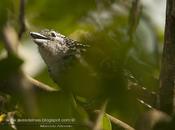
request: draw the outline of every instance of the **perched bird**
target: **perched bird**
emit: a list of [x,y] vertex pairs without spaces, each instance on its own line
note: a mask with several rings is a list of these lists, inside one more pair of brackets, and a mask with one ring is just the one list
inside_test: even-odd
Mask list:
[[[117,52],[115,43],[112,40],[108,45],[103,42],[99,42],[89,45],[90,41],[86,42],[89,44],[83,44],[77,41],[71,39],[63,35],[52,30],[43,30],[40,32],[29,32],[33,40],[38,46],[40,54],[47,65],[48,66],[48,70],[52,79],[65,91],[70,91],[80,96],[91,98],[101,93],[105,93],[109,95],[115,95],[118,93],[122,93],[121,89],[125,83],[122,71],[120,67],[121,61],[115,54]],[[120,90],[117,93],[116,89]],[[98,35],[96,38],[98,39]]]

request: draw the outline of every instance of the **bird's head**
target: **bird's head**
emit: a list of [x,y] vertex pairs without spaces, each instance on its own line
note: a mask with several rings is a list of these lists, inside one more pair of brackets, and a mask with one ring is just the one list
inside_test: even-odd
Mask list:
[[47,54],[51,56],[62,55],[63,55],[67,52],[68,48],[65,42],[65,38],[66,38],[65,36],[61,34],[51,30],[43,30],[40,32],[30,32],[30,34],[35,44],[36,43],[38,46],[39,50],[41,54],[42,55],[46,53]]
[[52,30],[46,30],[46,29],[39,32],[30,32],[32,39],[37,45],[41,56],[45,62],[49,67],[57,66],[62,62],[63,62],[64,57],[68,55],[70,49],[69,48],[67,45],[66,40],[67,37],[66,37],[63,35]]
[[59,60],[64,58],[65,57],[73,55],[79,54],[84,51],[85,51],[88,46],[80,43],[69,38],[63,35],[52,30],[48,30],[46,29],[39,32],[30,32],[30,34],[35,44],[36,43],[38,45],[39,51],[42,57],[47,64],[51,64],[51,62],[58,62],[55,60]]

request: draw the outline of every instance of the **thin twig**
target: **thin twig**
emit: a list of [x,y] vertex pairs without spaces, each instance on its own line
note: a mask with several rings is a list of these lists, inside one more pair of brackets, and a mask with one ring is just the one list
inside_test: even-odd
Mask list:
[[135,31],[138,25],[140,16],[141,16],[142,4],[141,6],[140,0],[133,0],[132,5],[130,12],[129,21],[129,28],[128,33],[132,41],[133,34]]
[[[14,28],[9,25],[8,25],[6,26],[5,26],[3,31],[4,37],[4,42],[3,42],[6,49],[9,54],[16,54],[17,56],[17,50],[19,41],[18,40],[17,34],[14,29]],[[50,91],[58,91],[58,90],[51,87],[32,78],[32,77],[26,75],[25,72],[22,71],[23,76],[26,77],[26,78],[32,85],[41,89],[41,90]]]
[[53,88],[48,85],[45,84],[27,75],[25,75],[25,76],[30,83],[35,86],[39,88],[40,89],[47,91],[53,92],[54,91],[58,91],[58,89]]
[[[135,129],[126,123],[118,119],[117,118],[110,115],[106,113],[105,113],[112,123],[113,123],[122,128],[126,130],[135,130]],[[94,112],[99,113],[100,113],[100,110],[97,110]]]
[[6,51],[7,49],[8,54],[17,54],[17,50],[19,41],[18,40],[17,34],[13,27],[9,25],[6,25],[3,30],[3,34],[4,42],[3,41]]
[[106,108],[107,104],[107,101],[105,101],[101,109],[102,110],[99,110],[97,119],[95,124],[93,128],[93,130],[101,130],[102,129],[101,126],[102,120],[105,113]]
[[20,40],[23,34],[26,30],[25,19],[25,6],[26,0],[20,0],[20,4],[19,13],[19,26],[20,28],[18,36]]

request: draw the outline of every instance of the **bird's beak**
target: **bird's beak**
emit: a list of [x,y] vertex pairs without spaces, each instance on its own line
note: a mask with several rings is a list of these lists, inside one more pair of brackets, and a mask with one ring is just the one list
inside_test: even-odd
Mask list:
[[38,45],[40,45],[47,42],[47,41],[50,39],[45,36],[39,33],[35,32],[30,32],[30,34],[34,42]]

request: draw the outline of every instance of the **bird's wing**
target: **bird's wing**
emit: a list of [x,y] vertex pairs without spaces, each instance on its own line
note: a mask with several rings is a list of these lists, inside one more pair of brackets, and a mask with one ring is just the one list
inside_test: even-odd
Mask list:
[[78,52],[85,52],[86,50],[89,46],[90,45],[82,44],[80,42],[73,40],[69,38],[65,38],[65,42],[71,51]]

